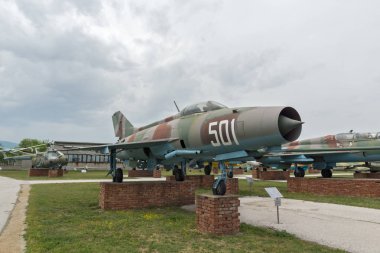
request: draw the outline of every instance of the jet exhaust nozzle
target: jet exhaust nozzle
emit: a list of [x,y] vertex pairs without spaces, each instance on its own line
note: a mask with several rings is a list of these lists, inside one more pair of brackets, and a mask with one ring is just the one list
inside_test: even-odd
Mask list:
[[302,122],[300,116],[296,110],[294,108],[290,107],[285,107],[281,112],[279,116],[278,123],[279,130],[284,139],[288,141],[295,141],[300,136],[302,129],[302,124],[305,122]]

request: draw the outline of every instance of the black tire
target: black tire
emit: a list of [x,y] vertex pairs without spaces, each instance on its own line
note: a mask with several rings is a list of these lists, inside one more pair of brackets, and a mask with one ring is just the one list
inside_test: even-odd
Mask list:
[[176,181],[184,181],[185,177],[183,171],[181,169],[177,168],[174,176],[175,176]]
[[219,196],[225,195],[226,191],[226,185],[224,180],[221,180],[214,191],[214,188],[213,191],[214,195],[221,195]]
[[174,165],[172,172],[172,174],[174,177],[179,169],[177,165]]
[[228,170],[227,177],[229,178],[233,178],[233,172],[231,169],[229,172]]
[[330,169],[323,169],[322,171],[321,169],[321,174],[323,178],[331,178],[332,176],[332,170]]
[[297,177],[304,177],[305,175],[305,171],[302,169],[298,169],[294,171],[294,176]]
[[211,166],[210,165],[206,165],[204,168],[204,171],[205,175],[210,175],[211,173]]
[[123,172],[121,168],[117,168],[115,172],[114,182],[120,183],[123,182]]

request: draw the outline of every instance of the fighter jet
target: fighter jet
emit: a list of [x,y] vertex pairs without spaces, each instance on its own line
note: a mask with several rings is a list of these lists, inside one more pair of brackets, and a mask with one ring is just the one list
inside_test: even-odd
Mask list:
[[332,177],[332,170],[336,165],[336,163],[349,162],[364,162],[372,169],[370,162],[380,161],[380,133],[356,133],[352,132],[346,133],[342,133],[334,135],[328,135],[321,137],[296,141],[282,145],[281,150],[270,150],[267,153],[263,152],[263,156],[255,160],[260,162],[265,166],[273,167],[286,170],[290,168],[292,164],[295,164],[294,176],[298,177],[303,177],[305,172],[299,164],[313,165],[313,168],[321,170],[322,177],[327,178]]
[[[178,113],[142,127],[136,128],[130,123],[120,111],[116,112],[112,117],[115,134],[118,139],[117,143],[110,145],[104,145],[85,149],[102,149],[110,154],[110,172],[115,182],[121,182],[123,177],[121,168],[116,169],[116,158],[128,162],[130,167],[136,167],[138,161],[146,161],[147,168],[151,170],[159,164],[172,168],[177,181],[183,181],[186,171],[186,163],[195,162],[200,165],[206,162],[218,161],[221,168],[222,173],[215,182],[213,186],[213,193],[219,195],[224,195],[226,188],[225,182],[227,173],[225,162],[232,160],[252,160],[258,154],[258,150],[267,147],[277,146],[297,139],[301,132],[303,123],[297,111],[291,107],[241,107],[229,108],[212,100],[191,105],[186,107]],[[204,170],[209,173],[212,168],[208,164]]]
[[41,144],[39,145],[33,146],[25,148],[17,148],[6,150],[0,150],[0,151],[4,156],[4,160],[32,160],[32,168],[50,168],[52,169],[57,168],[61,168],[66,165],[67,165],[68,161],[62,152],[52,149],[43,152],[39,152],[37,148],[49,146],[49,144]]

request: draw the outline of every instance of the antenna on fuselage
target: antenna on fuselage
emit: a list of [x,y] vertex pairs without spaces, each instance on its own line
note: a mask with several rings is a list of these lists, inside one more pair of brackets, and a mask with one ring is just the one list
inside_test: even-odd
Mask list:
[[174,101],[173,101],[176,107],[178,112],[180,112],[180,110],[176,103],[175,99]]

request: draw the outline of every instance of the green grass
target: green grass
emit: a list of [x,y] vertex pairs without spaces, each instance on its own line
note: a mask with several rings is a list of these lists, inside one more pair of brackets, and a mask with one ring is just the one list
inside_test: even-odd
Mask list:
[[70,170],[68,173],[63,175],[63,177],[56,177],[50,178],[46,176],[44,177],[29,177],[28,174],[28,170],[1,170],[0,172],[0,176],[9,177],[20,180],[63,180],[84,179],[108,179],[106,178],[112,179],[111,176],[106,176],[108,170],[96,171],[89,171],[86,173],[81,173],[80,170],[76,171],[74,171]]
[[303,241],[285,232],[281,232],[270,229],[254,227],[245,224],[241,224],[241,232],[234,236],[216,236],[197,232],[195,222],[195,214],[178,208],[156,208],[126,211],[103,211],[98,208],[99,185],[92,183],[87,184],[37,185],[32,186],[27,215],[27,230],[25,236],[27,243],[27,252],[163,252],[343,252],[309,242]]

